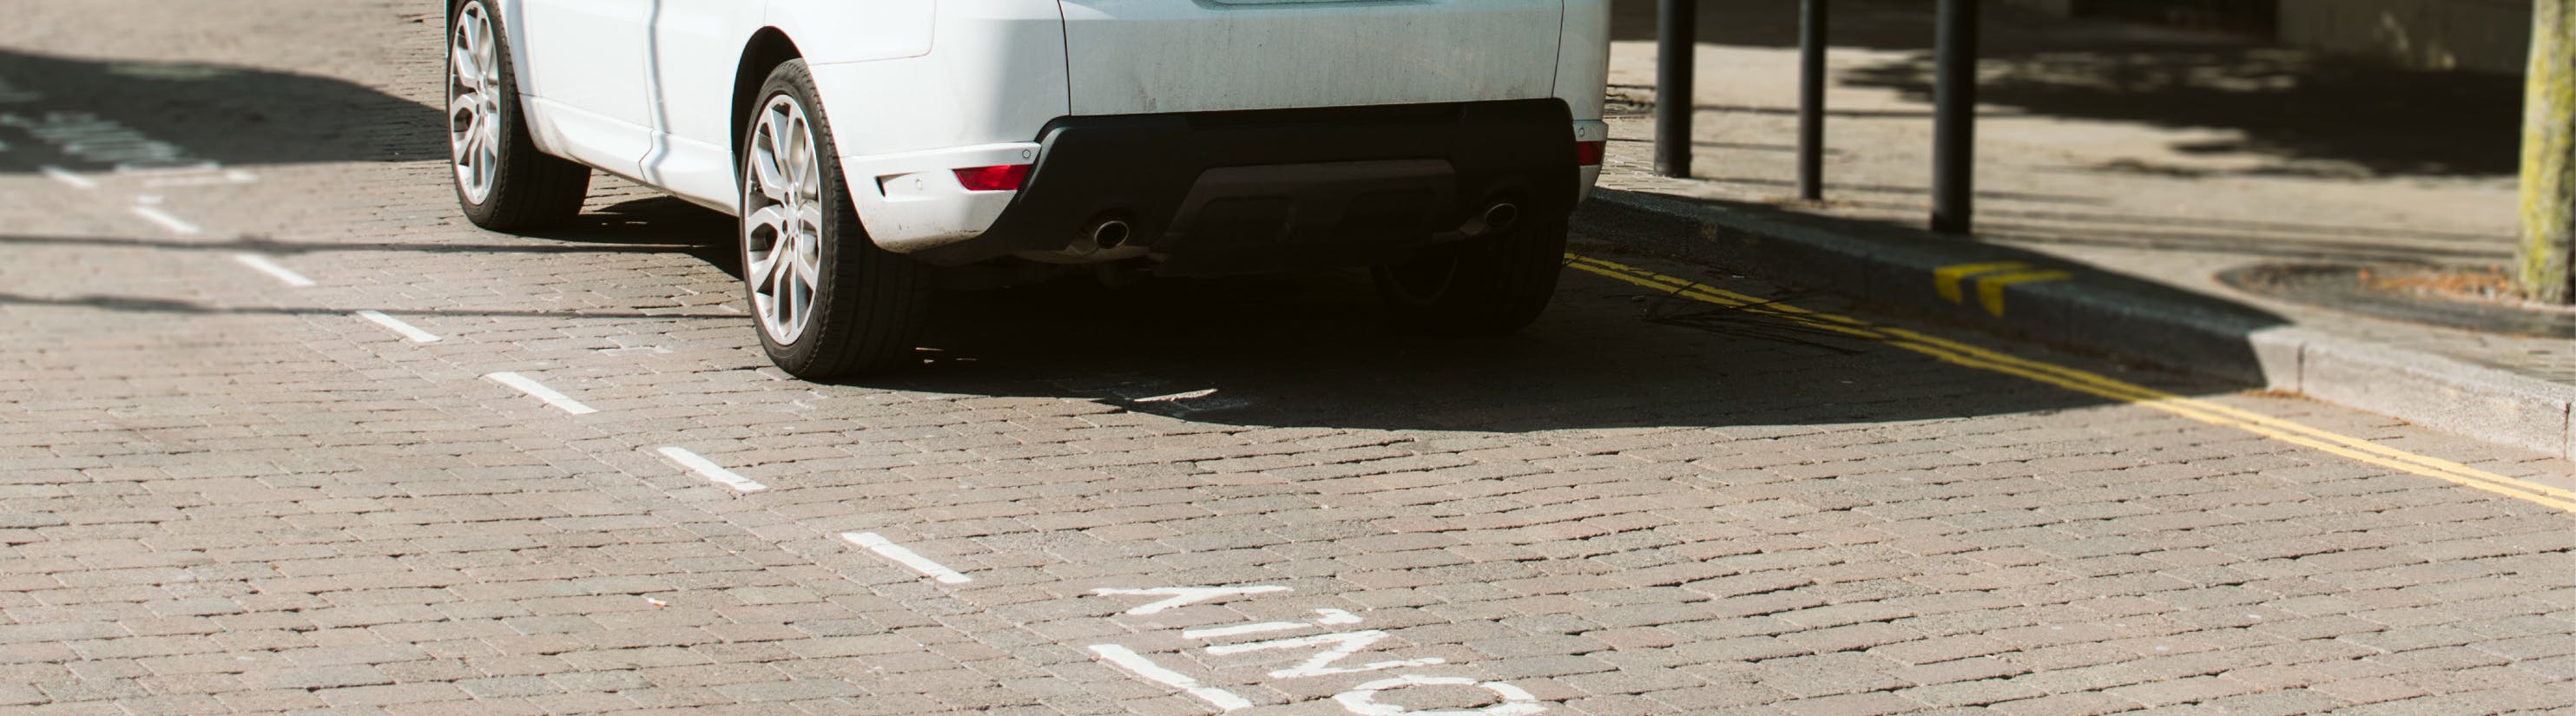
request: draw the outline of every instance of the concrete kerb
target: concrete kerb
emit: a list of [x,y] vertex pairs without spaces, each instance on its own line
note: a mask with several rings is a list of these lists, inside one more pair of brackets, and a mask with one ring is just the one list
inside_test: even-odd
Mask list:
[[2247,338],[2269,354],[2295,357],[2288,368],[2273,378],[2273,385],[2321,400],[2399,418],[2417,424],[2565,458],[2576,458],[2576,387],[2542,381],[2453,359],[2294,328],[2261,331]]
[[[2440,356],[2318,333],[2256,309],[2003,246],[1940,239],[1925,232],[1823,218],[1812,221],[1641,192],[1602,189],[1578,213],[1578,231],[1645,250],[1842,291],[1885,308],[2252,386],[2283,390],[2469,437],[2576,459],[2576,389]],[[1942,268],[2005,262],[2072,272],[2074,280],[2019,284],[2002,288],[2006,310],[1993,316],[1974,298],[1954,303],[1940,294],[1935,277]]]

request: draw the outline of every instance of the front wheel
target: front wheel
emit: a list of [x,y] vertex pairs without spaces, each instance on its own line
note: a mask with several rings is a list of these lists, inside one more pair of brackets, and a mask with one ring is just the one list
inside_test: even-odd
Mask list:
[[1564,262],[1568,220],[1564,213],[1549,212],[1497,233],[1436,249],[1403,262],[1373,267],[1371,273],[1381,298],[1411,325],[1431,333],[1464,336],[1501,334],[1517,330],[1533,322],[1551,299]]
[[448,110],[455,191],[467,219],[479,227],[501,231],[533,229],[559,224],[577,215],[586,193],[590,177],[588,168],[538,151],[530,137],[499,15],[485,0],[466,0],[455,5],[447,58]]
[[766,354],[778,367],[802,379],[820,379],[890,369],[918,363],[913,354],[927,310],[929,290],[924,268],[915,260],[877,248],[857,220],[818,95],[802,60],[790,60],[769,74],[749,121],[742,153],[740,220],[745,285]]

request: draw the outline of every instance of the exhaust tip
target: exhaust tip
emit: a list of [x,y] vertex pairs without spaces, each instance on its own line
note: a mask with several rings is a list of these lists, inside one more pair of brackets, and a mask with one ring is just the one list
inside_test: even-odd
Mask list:
[[1497,202],[1486,209],[1483,213],[1481,218],[1487,229],[1493,231],[1498,231],[1506,229],[1516,222],[1520,211],[1516,204],[1509,202]]
[[1132,237],[1132,229],[1129,223],[1122,219],[1112,217],[1096,219],[1085,228],[1082,234],[1091,244],[1101,249],[1117,248]]
[[1508,200],[1498,200],[1487,204],[1485,208],[1475,214],[1460,227],[1459,232],[1468,236],[1481,236],[1506,230],[1514,224],[1519,217],[1520,210],[1516,203]]

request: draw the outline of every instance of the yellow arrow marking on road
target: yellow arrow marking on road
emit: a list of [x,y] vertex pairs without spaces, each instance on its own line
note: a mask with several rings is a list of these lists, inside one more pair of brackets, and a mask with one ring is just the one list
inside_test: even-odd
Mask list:
[[2078,369],[2022,358],[1901,328],[1877,326],[1863,319],[1809,310],[1598,259],[1568,254],[1568,266],[1585,272],[1695,300],[1775,317],[1811,328],[1869,340],[1959,366],[2003,374],[2152,409],[2212,425],[2228,427],[2377,466],[2431,478],[2569,512],[2576,512],[2576,492],[2495,474],[2451,461],[2417,454],[2357,438],[2208,401],[2172,394]]
[[2016,261],[1961,264],[1934,269],[1935,290],[1945,299],[1953,303],[1963,303],[1964,298],[1961,284],[1966,277],[1990,273],[2023,271],[2031,268],[2028,264]]
[[2004,301],[2003,292],[2006,287],[2020,283],[2061,281],[2073,278],[2073,274],[2059,270],[2037,270],[1979,277],[1975,279],[1980,303],[1990,315],[1999,318],[2004,315]]
[[1934,270],[1935,291],[1949,302],[1965,304],[1964,284],[1973,278],[1980,303],[1990,315],[2000,318],[2004,315],[2004,289],[2014,284],[2070,280],[2074,275],[2068,271],[2036,269],[2024,262],[2008,261],[1962,264],[1942,267]]

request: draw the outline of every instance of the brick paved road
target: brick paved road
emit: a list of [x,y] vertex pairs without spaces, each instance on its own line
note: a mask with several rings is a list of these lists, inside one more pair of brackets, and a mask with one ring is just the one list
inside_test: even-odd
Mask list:
[[[1099,289],[1063,286],[951,297],[935,365],[899,378],[836,386],[784,380],[758,356],[721,244],[730,221],[603,181],[587,225],[550,238],[484,234],[455,219],[438,137],[436,7],[380,0],[10,0],[0,38],[0,477],[0,706],[13,713],[581,713],[698,708],[712,713],[1207,713],[1243,704],[1278,713],[2113,713],[2502,713],[2576,710],[2576,534],[2566,513],[2225,428],[1569,271],[1559,305],[1522,338],[1492,343],[1424,341],[1375,314],[1361,281],[1342,275]],[[1975,338],[1981,343],[2564,488],[2572,466],[2336,410]],[[1733,290],[1868,317],[1829,295],[1616,251],[1615,237],[1585,236],[1583,251]],[[222,166],[157,174],[107,171],[117,160]],[[559,392],[550,404],[493,377],[502,372]]]

